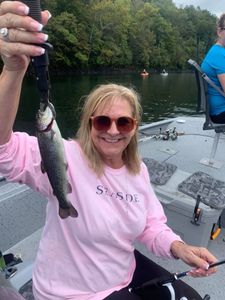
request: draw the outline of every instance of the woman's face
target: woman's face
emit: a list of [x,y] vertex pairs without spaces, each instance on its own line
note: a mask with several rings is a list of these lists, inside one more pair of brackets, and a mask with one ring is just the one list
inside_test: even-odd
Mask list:
[[220,27],[217,31],[217,33],[219,37],[219,41],[222,46],[225,46],[225,25],[221,30]]
[[[137,125],[135,124],[134,128],[128,133],[121,133],[118,129],[116,125],[115,121],[113,121],[110,128],[106,131],[99,131],[94,128],[94,126],[91,127],[91,138],[104,163],[113,168],[119,168],[123,166],[122,154],[124,150],[127,146],[135,133]],[[132,118],[132,110],[129,102],[125,99],[118,98],[112,103],[107,104],[102,108],[98,108],[93,116],[102,116],[102,115],[110,117],[112,119],[116,119],[120,117],[124,117],[124,116]]]

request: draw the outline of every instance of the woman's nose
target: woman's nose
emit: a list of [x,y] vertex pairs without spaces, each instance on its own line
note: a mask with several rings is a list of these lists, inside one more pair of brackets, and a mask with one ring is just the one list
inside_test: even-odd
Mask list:
[[119,132],[117,128],[116,123],[115,121],[112,121],[112,123],[108,131],[106,131],[110,134],[118,134]]

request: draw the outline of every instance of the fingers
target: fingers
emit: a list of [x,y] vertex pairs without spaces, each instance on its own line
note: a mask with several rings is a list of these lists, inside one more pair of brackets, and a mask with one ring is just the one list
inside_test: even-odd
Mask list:
[[216,257],[205,248],[201,247],[195,247],[193,250],[196,257],[196,265],[201,268],[206,269],[208,269],[209,264],[215,263],[217,261]]
[[17,1],[3,1],[0,5],[0,15],[3,15],[7,13],[15,14],[23,16],[26,15],[28,15],[29,11],[29,7],[21,2]]
[[202,247],[190,247],[190,251],[192,255],[191,259],[192,265],[193,265],[202,269],[207,270],[209,266],[209,263],[213,262],[210,259],[209,261],[208,252],[209,254],[208,250]]
[[7,41],[10,42],[18,42],[29,43],[33,44],[37,43],[37,44],[46,42],[48,38],[48,35],[43,33],[35,32],[33,33],[19,29],[9,29],[8,32]]
[[213,268],[211,268],[207,270],[205,270],[201,268],[194,269],[189,272],[188,275],[192,276],[193,277],[206,277],[213,274],[217,272],[217,268],[215,267]]
[[215,273],[217,270],[217,268],[209,268],[209,265],[216,262],[217,261],[216,257],[205,248],[201,247],[196,247],[188,245],[186,245],[186,252],[185,257],[183,260],[190,265],[194,267],[194,269],[189,272],[189,275],[193,277],[197,277],[208,276]]
[[29,11],[29,7],[24,4],[20,2],[14,1],[3,1],[0,5],[0,28],[22,28],[26,30],[34,31],[38,31],[42,29],[42,26],[36,21],[29,17],[28,16]]
[[[214,263],[217,262],[217,258],[210,252],[205,248],[200,248],[201,254],[201,258],[204,264],[205,264],[206,261],[208,264],[209,265]],[[217,268],[215,267],[211,268],[206,268],[206,270],[204,270],[204,268],[199,270],[200,275],[202,273],[204,274],[201,276],[207,276],[213,274],[217,271]]]
[[189,275],[193,277],[197,277],[208,276],[216,272],[218,270],[214,267],[215,268],[209,268],[209,265],[216,262],[217,261],[216,257],[205,248],[201,247],[197,247],[182,243],[178,243],[177,241],[172,243],[171,250],[175,251],[176,256],[180,258],[186,263],[193,267],[193,268],[189,273]]
[[42,20],[43,24],[41,24],[35,20],[28,16],[29,12],[29,7],[21,2],[17,1],[3,1],[0,5],[0,28],[7,28],[8,32],[7,36],[0,35],[0,53],[6,57],[10,57],[15,55],[19,55],[36,56],[43,54],[45,50],[38,45],[46,42],[49,36],[41,31],[44,25],[46,25],[51,15],[47,10],[42,12]]
[[6,56],[6,57],[10,57],[14,55],[20,55],[24,54],[28,56],[36,56],[40,55],[44,53],[44,49],[40,46],[34,45],[32,44],[42,44],[48,39],[48,35],[47,35],[43,33],[36,32],[32,33],[24,30],[18,29],[9,29],[8,32],[7,39],[4,39],[4,38],[0,40],[0,53]]
[[17,56],[21,55],[32,56],[38,56],[44,53],[45,49],[42,48],[37,46],[24,44],[22,43],[9,43],[1,40],[0,43],[0,53],[5,56],[7,57],[11,57],[15,55]]
[[41,13],[43,26],[42,24],[41,24],[35,20],[28,16],[29,12],[29,7],[26,5],[20,2],[16,1],[5,1],[0,4],[0,28],[22,28],[29,31],[41,31],[44,25],[46,25],[51,16],[51,14],[46,10]]
[[217,262],[217,258],[209,251],[207,250],[209,249],[203,248],[202,249],[202,258],[204,259],[210,264]]
[[3,15],[0,15],[0,27],[2,28],[6,27],[7,28],[23,28],[24,30],[31,31],[41,31],[43,27],[43,25],[28,16],[22,16],[14,14],[8,13],[7,13]]
[[45,25],[49,22],[48,21],[51,17],[51,13],[47,10],[46,10],[41,13],[42,17],[42,24]]

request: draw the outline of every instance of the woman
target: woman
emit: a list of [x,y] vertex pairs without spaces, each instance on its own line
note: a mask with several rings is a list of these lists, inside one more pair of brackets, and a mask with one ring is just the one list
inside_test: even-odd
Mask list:
[[[222,14],[217,23],[217,39],[216,43],[212,46],[204,59],[201,66],[203,70],[208,76],[221,90],[225,92],[225,14]],[[225,124],[225,98],[217,91],[212,87],[208,84],[208,89],[210,105],[210,113],[212,121],[216,123],[220,123]]]
[[[46,221],[39,247],[33,275],[33,288],[35,299],[42,300],[60,300],[64,299],[95,300],[105,299],[138,300],[154,297],[148,288],[141,297],[129,292],[128,288],[138,286],[146,281],[169,273],[134,250],[134,242],[139,241],[145,244],[148,249],[157,255],[179,258],[196,269],[189,274],[195,277],[206,276],[216,272],[215,268],[207,269],[209,264],[215,262],[216,258],[206,249],[185,244],[166,224],[166,219],[161,205],[155,195],[151,186],[146,166],[140,160],[137,150],[137,130],[140,120],[141,110],[137,93],[133,90],[120,85],[110,84],[99,86],[89,94],[84,105],[81,121],[76,140],[63,140],[68,164],[67,171],[72,190],[68,197],[72,204],[78,211],[78,218],[61,219],[58,215],[58,205],[47,177],[41,170],[41,159],[36,138],[23,133],[13,133],[12,128],[19,103],[22,81],[28,65],[30,56],[37,56],[44,52],[38,44],[46,40],[46,35],[37,32],[42,26],[29,18],[27,7],[16,1],[1,2],[0,11],[0,27],[8,32],[0,38],[0,49],[4,65],[0,80],[0,171],[8,180],[25,183],[45,195],[48,199],[46,214]],[[177,296],[187,296],[192,299],[202,299],[195,291],[180,281],[174,284]],[[43,24],[47,24],[48,12],[42,12]],[[162,289],[164,294],[161,299],[165,299],[169,292]]]

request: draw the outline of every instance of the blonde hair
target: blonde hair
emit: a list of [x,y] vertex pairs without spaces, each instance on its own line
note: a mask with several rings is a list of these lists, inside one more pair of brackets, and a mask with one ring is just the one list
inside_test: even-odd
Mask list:
[[[118,98],[127,100],[130,105],[132,109],[132,117],[136,119],[137,123],[137,128],[140,122],[141,118],[142,110],[138,93],[132,88],[128,88],[122,85],[114,84],[105,84],[97,86],[85,99],[85,102],[82,108],[80,126],[77,132],[77,138],[92,169],[100,176],[103,172],[103,166],[104,164],[101,158],[92,141],[90,134],[91,130],[91,126],[90,119],[98,108],[103,108],[107,104],[112,103]],[[136,128],[135,133],[127,147],[123,153],[123,161],[130,173],[136,174],[140,172],[140,160],[138,152],[138,133]]]

